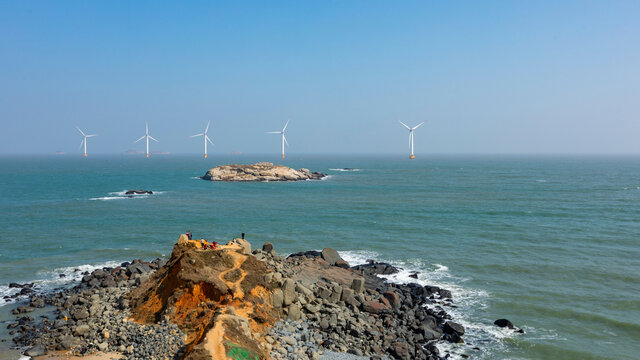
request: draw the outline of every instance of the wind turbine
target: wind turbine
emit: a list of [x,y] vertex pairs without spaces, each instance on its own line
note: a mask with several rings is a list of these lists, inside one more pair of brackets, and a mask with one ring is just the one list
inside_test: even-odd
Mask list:
[[136,143],[141,140],[146,138],[146,157],[149,158],[149,139],[151,139],[157,142],[160,142],[157,140],[149,135],[148,123],[146,123],[146,130],[145,135],[140,138],[133,143]]
[[284,150],[285,146],[285,143],[289,146],[285,136],[285,131],[288,125],[289,121],[289,119],[281,131],[267,132],[265,133],[270,134],[281,134],[282,140],[282,154],[281,152],[282,158],[285,158]]
[[87,135],[78,127],[76,125],[76,129],[82,134],[83,138],[79,147],[80,149],[84,144],[84,157],[87,157],[87,138],[93,137],[97,136],[97,134]]
[[211,143],[211,145],[215,145],[214,144],[208,136],[207,133],[210,125],[210,121],[209,121],[206,127],[204,132],[202,133],[190,136],[192,138],[202,136],[204,137],[204,157],[206,160],[207,156],[207,142]]
[[414,152],[414,139],[413,135],[413,131],[425,123],[423,122],[419,124],[414,127],[410,127],[402,122],[400,120],[399,123],[409,130],[410,150],[410,159],[415,159]]

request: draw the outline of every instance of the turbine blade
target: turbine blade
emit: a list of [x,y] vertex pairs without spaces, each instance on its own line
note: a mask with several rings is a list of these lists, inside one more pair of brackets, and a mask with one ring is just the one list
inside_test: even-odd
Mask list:
[[289,146],[288,142],[284,134],[282,135],[283,137],[283,139],[286,145]]
[[83,145],[85,140],[83,136],[83,139],[80,144],[78,148],[79,149],[81,149]]
[[145,138],[146,136],[147,135],[140,137],[139,139],[134,142],[135,143],[136,143]]
[[98,136],[98,134],[94,134],[90,135],[86,135],[87,138],[92,137]]
[[85,134],[80,128],[76,126],[76,128],[84,137],[85,135]]
[[275,131],[271,132],[264,132],[267,134],[280,134],[283,132],[279,131]]
[[286,129],[288,125],[290,120],[287,120],[287,121],[283,129],[282,130],[283,133]]
[[160,142],[154,138],[153,137],[149,135],[149,138],[157,142]]
[[206,135],[205,136],[206,140],[212,145],[215,146],[215,145],[210,138]]
[[412,130],[415,130],[416,129],[425,123],[426,122],[423,122],[419,124],[412,128]]
[[411,130],[411,128],[401,121],[398,121],[399,123],[403,125],[403,126],[409,130]]
[[206,134],[203,133],[199,133],[201,134],[198,134],[190,136],[190,138],[192,138],[202,136]]
[[209,121],[204,132],[206,134],[208,131],[210,125],[210,121]]
[[148,122],[145,123],[146,127],[146,134],[148,134]]

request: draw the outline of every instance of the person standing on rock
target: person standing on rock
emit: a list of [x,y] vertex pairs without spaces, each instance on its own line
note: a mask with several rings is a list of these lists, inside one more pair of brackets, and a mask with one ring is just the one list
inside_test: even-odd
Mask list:
[[192,233],[189,231],[186,232],[186,233],[188,240],[192,240]]
[[200,240],[201,244],[201,248],[204,250],[206,250],[205,241],[203,238]]

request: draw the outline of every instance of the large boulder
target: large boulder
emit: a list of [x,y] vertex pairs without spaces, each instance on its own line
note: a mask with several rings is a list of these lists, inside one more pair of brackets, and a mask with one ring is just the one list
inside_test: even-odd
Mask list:
[[499,327],[503,327],[502,328],[506,327],[510,329],[514,329],[515,328],[511,321],[510,321],[507,319],[499,319],[495,321],[494,320],[494,324]]
[[448,321],[444,324],[443,329],[445,333],[451,335],[455,335],[453,334],[460,336],[464,335],[465,331],[464,327],[461,325],[457,323],[450,321]]
[[344,261],[335,249],[327,247],[322,250],[321,255],[322,259],[323,259],[330,265],[334,265],[338,262],[340,261]]

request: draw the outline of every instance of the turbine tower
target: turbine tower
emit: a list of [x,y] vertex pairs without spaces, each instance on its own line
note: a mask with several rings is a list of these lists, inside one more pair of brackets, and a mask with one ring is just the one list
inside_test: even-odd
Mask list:
[[265,133],[270,134],[281,134],[282,142],[282,148],[281,152],[282,158],[285,158],[285,152],[284,154],[285,144],[285,142],[288,147],[289,145],[285,136],[285,131],[288,125],[289,121],[289,119],[281,131],[267,132]]
[[97,134],[87,135],[78,127],[76,125],[76,129],[82,134],[83,138],[79,147],[80,149],[84,144],[84,157],[87,157],[87,138],[93,137],[97,136]]
[[404,122],[399,121],[399,123],[409,130],[410,150],[410,159],[415,159],[414,152],[414,139],[413,135],[413,131],[425,123],[423,122],[413,127],[410,127],[403,123]]
[[157,140],[149,135],[148,123],[146,123],[146,130],[145,135],[140,138],[133,143],[136,143],[141,140],[146,138],[146,156],[148,159],[150,154],[149,151],[149,139],[151,139],[157,142],[160,142]]
[[204,132],[202,133],[190,136],[192,138],[202,136],[204,137],[204,157],[206,160],[207,156],[207,142],[211,143],[211,145],[215,145],[214,144],[208,136],[207,133],[210,125],[210,121],[209,121],[206,127]]

